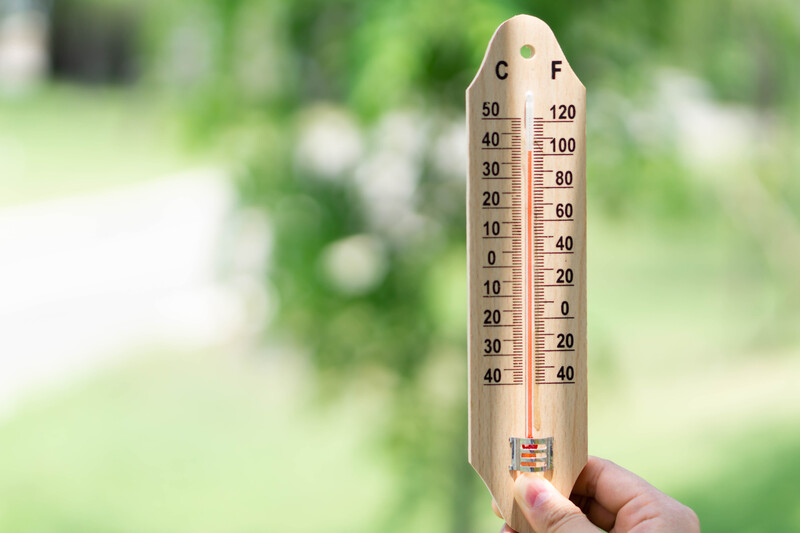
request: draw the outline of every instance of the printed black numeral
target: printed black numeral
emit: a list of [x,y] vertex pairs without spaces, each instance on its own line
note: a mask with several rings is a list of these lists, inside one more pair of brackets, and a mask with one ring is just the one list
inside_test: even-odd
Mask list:
[[570,171],[557,171],[556,176],[555,183],[559,186],[566,185],[568,186],[572,184],[573,180],[573,173]]
[[501,228],[501,224],[497,220],[492,222],[485,222],[483,226],[484,226],[486,236],[496,236],[500,234]]
[[488,383],[499,383],[502,377],[502,373],[500,369],[496,368],[494,369],[488,369],[485,374],[483,379]]
[[498,280],[494,280],[490,281],[488,280],[483,284],[486,289],[486,295],[496,295],[500,294],[501,290],[501,282]]
[[483,325],[495,325],[500,324],[501,320],[501,312],[498,310],[484,310],[484,320]]
[[557,373],[557,377],[563,381],[565,380],[572,381],[574,378],[574,368],[571,366],[561,366]]
[[558,239],[556,244],[556,248],[560,250],[568,250],[566,251],[572,250],[573,246],[573,240],[571,236],[563,236]]
[[482,113],[485,118],[490,116],[494,117],[498,116],[500,111],[500,107],[498,102],[483,102]]
[[576,107],[573,105],[555,105],[550,108],[552,114],[552,118],[560,120],[570,119],[574,119],[576,115]]
[[500,134],[497,132],[487,132],[484,136],[481,142],[487,147],[497,147],[500,142]]
[[502,343],[500,339],[485,339],[484,354],[500,353],[502,348]]
[[483,191],[483,206],[498,206],[500,202],[500,193],[496,191],[491,192],[489,191]]
[[562,204],[560,202],[556,207],[556,214],[557,218],[571,218],[573,214],[573,207],[571,203]]
[[498,176],[500,172],[500,164],[497,162],[483,162],[483,176]]
[[572,348],[574,345],[574,339],[573,335],[569,333],[567,334],[563,334],[559,333],[557,336],[557,348]]
[[573,273],[572,269],[566,268],[568,269],[557,269],[556,274],[557,278],[556,279],[556,283],[568,283],[566,284],[572,283],[573,279]]

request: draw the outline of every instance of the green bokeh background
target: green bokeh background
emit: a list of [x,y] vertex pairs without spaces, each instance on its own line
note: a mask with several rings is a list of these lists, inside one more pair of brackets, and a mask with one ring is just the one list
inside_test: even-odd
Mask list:
[[[23,174],[0,173],[0,200],[10,205],[119,186],[204,160],[227,166],[243,208],[264,213],[272,232],[272,252],[263,279],[274,298],[276,314],[242,360],[230,361],[228,345],[198,355],[153,348],[102,374],[31,402],[0,425],[0,531],[163,532],[477,532],[498,530],[486,489],[466,463],[466,302],[463,137],[464,93],[498,24],[519,12],[538,16],[550,24],[572,66],[588,89],[589,450],[625,466],[698,511],[704,532],[800,531],[800,112],[800,4],[793,0],[545,1],[185,0],[146,2],[56,0],[57,8],[120,12],[136,20],[138,81],[122,87],[54,80],[24,97],[0,101],[0,138],[28,145],[36,155]],[[327,273],[325,259],[339,243],[358,235],[380,259],[379,277],[365,287],[350,289]],[[173,74],[198,51],[176,56],[170,51],[176,32],[189,28],[203,44],[205,63],[186,79]],[[358,138],[358,153],[340,164],[310,161],[300,148],[315,138],[322,153],[336,155],[338,127]],[[73,173],[66,179],[58,162],[69,159]],[[64,135],[82,123],[81,136]],[[412,190],[394,191],[397,180]]]

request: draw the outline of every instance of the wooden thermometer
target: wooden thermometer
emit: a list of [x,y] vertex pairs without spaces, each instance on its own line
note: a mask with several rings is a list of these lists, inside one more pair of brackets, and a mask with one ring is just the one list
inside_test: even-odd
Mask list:
[[469,460],[490,490],[508,524],[521,533],[532,531],[513,500],[513,480],[523,472],[535,472],[552,482],[567,497],[587,458],[586,272],[585,133],[585,89],[569,65],[550,27],[535,17],[519,15],[503,23],[494,33],[477,76],[467,90],[468,164],[469,367]]

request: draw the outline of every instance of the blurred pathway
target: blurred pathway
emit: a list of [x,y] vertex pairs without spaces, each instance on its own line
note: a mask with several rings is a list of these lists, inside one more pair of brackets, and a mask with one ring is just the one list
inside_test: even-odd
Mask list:
[[138,347],[158,345],[207,345],[223,338],[231,317],[231,301],[218,279],[217,259],[221,232],[234,204],[233,191],[223,172],[201,169],[107,192],[0,210],[0,415],[9,411],[22,398],[31,392],[78,377]]

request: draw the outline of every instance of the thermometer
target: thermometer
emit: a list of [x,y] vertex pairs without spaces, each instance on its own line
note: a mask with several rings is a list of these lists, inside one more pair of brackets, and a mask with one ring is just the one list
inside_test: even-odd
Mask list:
[[506,521],[520,533],[532,531],[514,502],[513,483],[518,474],[532,472],[551,481],[566,497],[587,460],[586,219],[585,182],[585,89],[569,65],[550,27],[538,18],[520,15],[503,22],[492,37],[479,72],[467,90],[468,160],[467,224],[469,284],[469,460],[489,489]]

